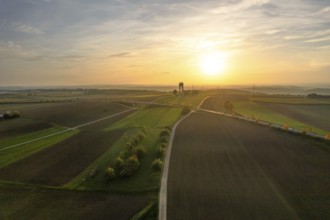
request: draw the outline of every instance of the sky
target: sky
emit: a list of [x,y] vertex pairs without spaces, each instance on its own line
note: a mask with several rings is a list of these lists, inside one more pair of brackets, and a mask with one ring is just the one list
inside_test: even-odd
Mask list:
[[[167,85],[176,84],[181,81],[191,85],[254,84],[270,84],[274,85],[285,84],[330,83],[330,0],[205,0],[201,1],[183,0],[20,0],[0,0],[0,86],[64,85],[121,84]],[[220,53],[221,73],[212,75],[206,74],[200,64],[206,54]]]

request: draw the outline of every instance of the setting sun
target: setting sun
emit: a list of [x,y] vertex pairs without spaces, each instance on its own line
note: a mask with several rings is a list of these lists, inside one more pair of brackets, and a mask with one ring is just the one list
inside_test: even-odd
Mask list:
[[206,75],[213,76],[223,73],[223,72],[226,68],[226,63],[224,54],[219,52],[212,52],[214,53],[210,53],[203,55],[200,59],[200,66],[202,73]]

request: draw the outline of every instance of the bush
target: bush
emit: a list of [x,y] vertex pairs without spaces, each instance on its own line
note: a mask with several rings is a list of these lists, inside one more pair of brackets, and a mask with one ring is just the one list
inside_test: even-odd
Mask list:
[[161,143],[160,146],[160,148],[166,149],[167,147],[167,143]]
[[120,156],[118,156],[124,159],[124,160],[130,157],[134,154],[133,152],[133,148],[128,148],[126,147],[125,149],[120,152]]
[[160,172],[161,171],[163,166],[163,162],[159,159],[155,159],[152,164],[151,166],[153,171],[158,172]]
[[161,131],[160,136],[161,137],[166,137],[170,135],[170,131],[166,129],[165,129]]
[[107,181],[109,181],[115,179],[115,172],[113,168],[109,167],[107,169],[106,167],[105,173],[105,177]]
[[12,114],[12,118],[17,118],[21,116],[19,112],[18,111],[14,111]]
[[156,156],[159,158],[163,158],[164,157],[166,153],[166,149],[160,147],[157,151]]
[[145,155],[147,151],[145,148],[146,147],[140,146],[136,148],[135,147],[134,154],[138,157],[136,158],[141,159],[144,155],[145,157]]
[[137,137],[138,141],[140,142],[141,141],[146,137],[145,134],[139,134]]
[[163,137],[165,136],[161,137],[160,142],[163,144],[167,144],[169,140],[169,138],[167,137]]
[[137,157],[136,156],[132,156],[126,160],[123,164],[122,171],[121,169],[120,176],[123,177],[127,177],[131,176],[138,170],[139,166],[139,162]]
[[181,115],[188,115],[186,114],[190,113],[191,109],[187,106],[183,108],[181,112]]
[[115,168],[119,171],[121,171],[123,167],[124,161],[121,157],[117,157],[115,160]]

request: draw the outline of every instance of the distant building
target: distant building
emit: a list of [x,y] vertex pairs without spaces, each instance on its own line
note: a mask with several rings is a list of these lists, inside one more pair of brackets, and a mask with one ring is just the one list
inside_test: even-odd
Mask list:
[[184,92],[184,84],[185,83],[181,82],[179,84],[179,94],[182,94],[183,96]]

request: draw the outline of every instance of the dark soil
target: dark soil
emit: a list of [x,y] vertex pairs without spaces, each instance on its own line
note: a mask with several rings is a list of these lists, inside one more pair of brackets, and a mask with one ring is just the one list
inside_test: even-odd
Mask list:
[[207,113],[194,113],[185,120],[178,126],[174,140],[170,164],[168,184],[168,219],[174,220],[179,219],[330,219],[330,154],[324,148],[330,147],[308,139],[241,121]]
[[92,123],[92,124],[81,127],[80,129],[85,130],[100,130],[104,129],[108,127],[112,124],[134,113],[135,111],[136,110],[132,110],[118,115],[101,121],[100,122]]
[[122,134],[122,131],[105,132],[97,131],[84,131],[63,141],[50,147],[40,151],[30,156],[8,166],[0,169],[0,179],[5,180],[55,186],[60,186],[66,183],[76,176],[114,144]]
[[7,138],[21,135],[38,131],[52,127],[52,125],[48,123],[43,122],[36,120],[27,119],[21,118],[15,118],[17,119],[5,120],[0,120],[0,138]]
[[104,192],[86,192],[59,190],[24,188],[13,186],[0,186],[0,219],[17,220],[94,220],[107,220],[111,219],[118,220],[129,220],[138,212],[148,205],[148,198],[144,196],[120,196],[110,195]]
[[37,119],[47,122],[52,123],[58,124],[64,126],[73,127],[114,114],[129,109],[116,103],[103,101],[77,101],[75,102],[70,102],[47,104],[36,104],[34,108],[28,108],[19,110],[23,117]]

